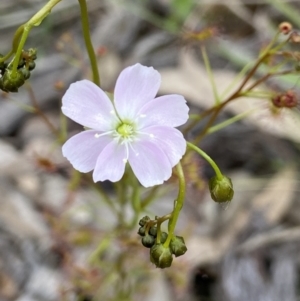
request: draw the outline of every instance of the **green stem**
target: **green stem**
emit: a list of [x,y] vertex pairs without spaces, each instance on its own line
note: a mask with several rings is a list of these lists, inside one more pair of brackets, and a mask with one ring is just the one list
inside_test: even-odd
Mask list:
[[17,51],[20,38],[22,34],[24,29],[24,25],[21,25],[16,31],[14,35],[13,41],[12,44],[12,49],[9,51],[10,52],[1,58],[0,59],[0,63],[3,62],[4,62],[8,59]]
[[204,45],[203,47],[202,45],[201,50],[202,55],[206,70],[207,74],[208,74],[209,80],[212,86],[214,97],[216,105],[218,105],[220,102],[220,98],[217,91],[216,85],[212,71],[210,64],[209,59],[208,57]]
[[189,142],[187,142],[187,146],[195,151],[205,159],[211,166],[214,170],[219,181],[223,179],[223,176],[219,168],[215,162],[214,162],[210,156],[209,156],[202,150],[193,144]]
[[210,127],[208,131],[207,130],[207,134],[211,134],[220,130],[240,120],[241,120],[258,109],[255,109],[257,108],[250,110],[242,113],[224,121],[214,126]]
[[[61,1],[62,0],[51,0],[27,22],[23,25],[18,28],[14,36],[13,45],[13,52],[15,52],[15,48],[17,44],[18,45],[13,63],[13,67],[12,72],[15,73],[17,69],[21,54],[29,33],[32,27],[34,26],[38,26],[43,20],[51,11],[53,7]],[[22,34],[19,44],[18,41],[19,39],[21,34]]]
[[90,61],[91,66],[93,75],[93,81],[96,85],[100,86],[100,77],[98,69],[97,61],[94,49],[92,43],[90,35],[89,22],[88,17],[88,13],[87,9],[86,0],[77,0],[79,1],[81,16],[82,27],[85,44],[88,54]]
[[140,186],[137,180],[133,174],[133,172],[130,173],[132,185],[132,187],[133,189],[131,199],[132,203],[132,207],[134,211],[134,216],[132,220],[131,224],[129,228],[132,229],[136,226],[138,221],[139,215],[141,211],[141,207],[140,190]]
[[186,186],[185,179],[182,167],[180,163],[180,161],[176,166],[177,173],[179,180],[179,189],[177,199],[175,200],[174,209],[172,213],[172,216],[169,221],[168,230],[169,231],[167,239],[163,245],[166,249],[168,247],[174,235],[174,231],[176,226],[179,215],[184,203]]

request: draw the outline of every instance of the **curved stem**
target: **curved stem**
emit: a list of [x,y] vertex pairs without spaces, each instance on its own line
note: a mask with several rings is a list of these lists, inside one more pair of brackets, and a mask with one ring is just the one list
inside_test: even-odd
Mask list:
[[96,85],[100,86],[100,77],[97,64],[97,61],[94,49],[92,43],[90,35],[89,23],[88,18],[88,13],[87,9],[86,0],[77,0],[79,1],[81,16],[82,27],[85,44],[88,54],[90,61],[91,66],[93,75],[93,81]]
[[221,180],[223,179],[223,175],[220,170],[216,163],[213,160],[210,156],[209,156],[202,150],[193,144],[189,142],[187,142],[187,146],[194,150],[195,151],[205,159],[211,166],[214,170],[218,179]]
[[[16,32],[14,36],[13,43],[13,49],[7,56],[11,56],[11,52],[13,53],[16,52],[16,54],[13,63],[13,73],[15,73],[17,69],[17,68],[23,48],[28,36],[29,32],[33,26],[38,26],[43,20],[51,11],[54,6],[62,0],[51,0],[27,22],[19,27]],[[20,42],[18,43],[21,34],[22,34]]]
[[30,31],[32,27],[32,25],[28,24],[29,25],[25,25],[24,28],[22,36],[19,44],[17,50],[15,57],[13,61],[12,74],[16,74],[17,69],[23,49],[24,46]]
[[180,212],[183,206],[185,197],[186,184],[184,175],[182,167],[180,161],[176,166],[177,173],[179,180],[179,189],[177,198],[175,201],[174,205],[174,209],[172,213],[172,216],[169,221],[168,230],[168,236],[163,246],[166,248],[168,247],[174,235],[174,232]]

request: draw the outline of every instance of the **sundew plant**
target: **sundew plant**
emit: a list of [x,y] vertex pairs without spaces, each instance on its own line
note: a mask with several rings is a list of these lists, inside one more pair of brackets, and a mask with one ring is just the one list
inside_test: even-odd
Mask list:
[[[82,33],[90,63],[91,78],[82,78],[68,86],[62,97],[61,113],[63,118],[68,118],[81,125],[82,130],[74,135],[69,135],[63,127],[54,127],[40,109],[35,111],[40,115],[56,137],[57,145],[68,163],[69,170],[73,168],[69,189],[75,191],[81,184],[96,189],[108,208],[115,215],[117,222],[114,228],[108,230],[88,257],[89,268],[84,273],[80,271],[70,281],[71,291],[79,301],[82,295],[91,295],[97,300],[101,300],[101,288],[106,282],[115,285],[111,300],[130,300],[139,281],[140,272],[135,270],[132,274],[124,276],[131,268],[129,258],[148,248],[152,268],[169,269],[180,256],[184,257],[188,249],[181,229],[176,226],[186,198],[189,171],[183,162],[190,160],[189,154],[193,153],[208,162],[215,174],[206,184],[213,201],[230,210],[229,202],[234,202],[234,184],[228,176],[222,173],[217,163],[201,149],[201,140],[208,134],[221,129],[247,116],[243,113],[216,125],[216,118],[228,104],[241,98],[254,96],[261,99],[269,108],[274,117],[284,111],[297,109],[299,100],[296,92],[292,89],[284,91],[273,91],[261,85],[270,79],[299,72],[300,53],[290,49],[291,45],[300,43],[300,36],[288,21],[279,24],[272,40],[258,53],[255,61],[247,64],[228,89],[226,96],[222,97],[217,89],[204,43],[216,35],[216,31],[211,28],[195,31],[183,30],[179,35],[186,44],[193,43],[201,55],[215,96],[214,105],[199,114],[189,114],[189,105],[183,94],[157,95],[162,80],[160,73],[151,66],[145,66],[137,62],[121,71],[115,83],[113,94],[102,89],[100,78],[105,77],[98,65],[97,59],[90,35],[86,0],[78,0],[82,24]],[[16,29],[10,52],[0,55],[0,89],[6,93],[23,93],[32,73],[38,63],[39,49],[38,45],[27,45],[26,41],[32,29],[42,23],[46,17],[51,19],[51,10],[63,0],[50,0],[29,20]],[[149,205],[159,199],[159,194],[167,183],[177,187],[177,196],[173,201],[173,210],[165,214],[149,211]],[[122,246],[114,253],[114,258],[108,266],[102,256],[104,249],[107,253],[114,243]],[[190,132],[204,120],[206,122],[201,132],[191,138]],[[122,280],[116,280],[108,277],[111,273],[122,274]],[[124,208],[124,204],[130,205],[133,215],[127,215]],[[105,181],[111,182],[110,188],[106,188],[101,184]]]

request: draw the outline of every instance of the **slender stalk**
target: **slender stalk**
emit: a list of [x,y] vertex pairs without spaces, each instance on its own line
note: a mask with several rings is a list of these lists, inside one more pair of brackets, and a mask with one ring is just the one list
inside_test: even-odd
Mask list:
[[195,151],[205,159],[211,166],[214,170],[218,179],[221,180],[223,179],[223,175],[220,170],[216,163],[213,160],[210,156],[209,156],[202,150],[193,144],[189,142],[187,142],[187,146]]
[[203,59],[205,65],[206,71],[208,75],[210,83],[211,84],[214,96],[215,102],[218,105],[220,103],[220,99],[217,90],[216,85],[212,71],[210,64],[209,59],[208,57],[204,46],[202,46],[201,49],[201,51]]
[[184,175],[182,167],[180,163],[180,161],[176,166],[177,173],[179,180],[179,189],[177,199],[175,200],[174,209],[172,213],[172,216],[169,221],[168,230],[168,236],[163,246],[166,248],[168,247],[174,235],[174,232],[180,212],[183,206],[185,197],[186,184]]
[[130,173],[130,177],[132,185],[132,192],[131,199],[132,207],[134,211],[134,216],[129,227],[131,229],[133,229],[136,225],[138,221],[139,215],[141,211],[141,207],[140,190],[140,186],[137,180],[132,171]]
[[235,116],[220,123],[212,127],[211,126],[207,132],[207,134],[211,134],[224,128],[244,118],[255,111],[257,109],[254,109],[247,111]]
[[86,0],[77,0],[79,1],[81,17],[82,27],[85,44],[88,54],[90,61],[91,66],[93,75],[93,81],[96,85],[100,86],[100,77],[98,69],[97,61],[95,52],[92,43],[90,35],[89,22],[88,17],[88,13],[87,9]]
[[[15,34],[13,42],[13,48],[18,44],[15,57],[13,63],[13,74],[16,72],[20,58],[22,52],[29,33],[32,27],[34,26],[38,26],[43,20],[51,11],[53,7],[61,1],[62,0],[51,0],[27,22],[23,25],[18,28]],[[21,42],[18,42],[20,36],[22,32],[22,35],[20,41]]]
[[257,86],[265,81],[269,78],[274,76],[278,76],[282,75],[291,74],[295,72],[295,70],[293,69],[288,69],[290,70],[286,70],[274,73],[268,73],[263,76],[256,81],[249,87],[247,89],[244,93],[246,93],[250,91]]

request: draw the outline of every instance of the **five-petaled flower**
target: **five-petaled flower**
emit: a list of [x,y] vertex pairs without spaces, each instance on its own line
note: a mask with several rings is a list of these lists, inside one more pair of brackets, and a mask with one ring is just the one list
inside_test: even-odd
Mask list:
[[88,80],[83,80],[72,84],[63,97],[62,112],[71,119],[89,129],[78,134],[69,139],[63,146],[62,151],[64,156],[70,161],[74,168],[82,172],[88,172],[94,169],[93,178],[94,182],[108,180],[115,182],[121,179],[124,173],[126,164],[128,161],[137,178],[143,186],[148,187],[159,184],[170,178],[173,167],[179,162],[186,150],[186,142],[181,132],[174,128],[185,123],[188,118],[188,107],[183,96],[174,94],[155,98],[159,88],[161,80],[160,74],[151,67],[146,67],[139,64],[123,69],[117,80],[114,93],[114,101],[112,102],[103,90]]

